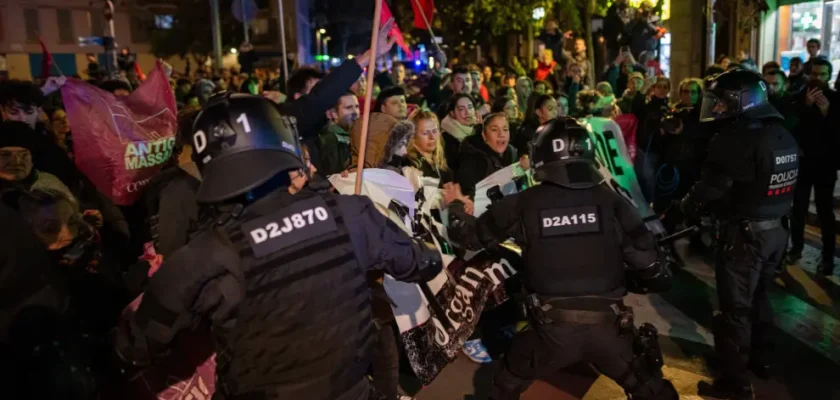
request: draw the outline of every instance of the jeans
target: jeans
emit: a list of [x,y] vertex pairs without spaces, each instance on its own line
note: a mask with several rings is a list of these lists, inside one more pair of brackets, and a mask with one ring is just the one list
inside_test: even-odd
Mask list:
[[822,235],[822,256],[823,262],[832,263],[835,251],[835,219],[833,205],[833,196],[836,179],[836,173],[833,169],[821,170],[815,166],[804,165],[798,175],[798,179],[794,193],[794,199],[791,218],[791,239],[792,243],[791,254],[801,254],[804,247],[804,229],[810,201],[811,188],[813,187],[815,204]]
[[654,198],[656,183],[656,170],[659,160],[659,155],[651,151],[646,152],[640,148],[637,150],[637,154],[633,164],[642,193],[647,203],[653,202]]

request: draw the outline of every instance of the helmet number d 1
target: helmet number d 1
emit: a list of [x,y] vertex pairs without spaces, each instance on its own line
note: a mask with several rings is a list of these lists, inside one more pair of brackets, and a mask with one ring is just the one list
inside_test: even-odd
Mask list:
[[246,114],[242,113],[236,120],[236,122],[237,122],[243,126],[245,133],[250,133],[251,131],[250,125]]

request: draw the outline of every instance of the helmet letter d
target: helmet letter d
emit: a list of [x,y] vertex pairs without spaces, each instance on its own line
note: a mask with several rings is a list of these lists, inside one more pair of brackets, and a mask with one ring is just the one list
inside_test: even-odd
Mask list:
[[207,143],[206,135],[201,129],[195,132],[193,138],[194,148],[196,153],[201,153],[206,149]]
[[555,152],[560,152],[565,150],[566,145],[564,140],[559,138],[557,139],[552,140],[552,145],[554,153]]

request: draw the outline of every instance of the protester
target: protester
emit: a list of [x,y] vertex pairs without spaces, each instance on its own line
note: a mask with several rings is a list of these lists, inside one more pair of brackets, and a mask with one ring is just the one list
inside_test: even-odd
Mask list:
[[321,158],[315,164],[322,173],[326,176],[341,172],[346,169],[350,160],[350,129],[360,116],[358,99],[351,91],[340,98],[334,109],[328,110],[327,115],[330,120],[319,133],[318,144],[318,152]]
[[192,123],[199,109],[185,109],[179,115],[179,128],[172,157],[167,166],[147,184],[143,195],[150,234],[157,254],[167,257],[186,244],[190,235],[198,230],[200,209],[196,201],[196,195],[201,179],[196,163],[192,159]]
[[[4,121],[18,121],[27,125],[30,130],[33,162],[38,170],[54,175],[59,178],[63,184],[78,193],[81,188],[81,176],[66,152],[58,145],[54,135],[39,119],[45,99],[40,89],[30,82],[11,80],[0,85],[0,109]],[[22,127],[16,126],[12,131],[20,131]],[[0,133],[6,129],[0,128]]]
[[447,164],[455,171],[459,171],[460,161],[459,153],[462,142],[467,138],[474,135],[477,121],[474,104],[470,95],[466,94],[458,94],[453,97],[447,115],[441,122],[441,128],[443,131],[444,153]]
[[408,148],[406,157],[409,165],[421,171],[423,177],[431,177],[439,179],[440,185],[454,181],[454,174],[447,164],[444,152],[444,147],[440,127],[436,115],[429,111],[421,111],[412,118],[415,128],[415,132]]
[[515,135],[519,132],[524,118],[523,114],[519,110],[519,108],[514,98],[503,96],[497,96],[491,108],[491,113],[504,113],[509,122],[510,130]]
[[801,92],[805,84],[807,83],[809,75],[805,73],[802,59],[799,57],[792,57],[789,64],[788,86],[790,94]]
[[71,199],[74,203],[79,204],[70,189],[54,175],[37,169],[33,162],[34,154],[39,150],[37,137],[35,132],[31,130],[27,124],[20,122],[4,122],[0,127],[0,178],[0,191],[13,189],[28,190],[49,190],[62,193],[67,199]]
[[834,271],[835,237],[835,221],[833,203],[836,172],[840,164],[835,154],[838,144],[837,128],[840,123],[840,112],[837,108],[840,103],[837,93],[829,89],[829,80],[832,74],[832,64],[823,58],[812,58],[810,78],[803,93],[799,94],[799,124],[793,132],[801,150],[802,156],[791,216],[791,236],[792,246],[788,252],[788,261],[794,263],[801,258],[804,245],[804,236],[805,219],[810,201],[811,188],[814,188],[814,200],[822,234],[822,257],[818,272],[830,276]]
[[[473,135],[464,140],[459,156],[461,162],[459,167],[456,171],[456,179],[465,194],[471,198],[475,196],[475,185],[489,175],[520,160],[516,149],[509,145],[510,139],[509,125],[504,114],[499,113],[488,116],[484,122],[484,128],[481,135]],[[521,164],[523,168],[528,168],[527,157],[523,157]]]
[[519,154],[528,154],[528,144],[532,141],[535,136],[536,131],[539,127],[558,116],[558,110],[557,101],[550,95],[545,94],[533,96],[529,103],[524,123],[520,129],[514,133],[511,145],[516,149]]
[[381,91],[377,97],[376,102],[378,111],[400,120],[405,120],[408,116],[405,89],[399,86],[394,86]]

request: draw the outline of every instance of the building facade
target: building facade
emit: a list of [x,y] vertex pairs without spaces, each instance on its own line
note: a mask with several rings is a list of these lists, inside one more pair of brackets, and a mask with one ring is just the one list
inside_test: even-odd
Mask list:
[[[100,46],[80,46],[78,37],[101,36],[108,32],[108,25],[104,16],[105,1],[73,0],[7,0],[0,6],[0,68],[11,79],[30,79],[41,75],[41,62],[43,55],[38,39],[42,40],[48,51],[52,54],[54,61],[53,75],[58,75],[59,71],[68,76],[76,74],[84,75],[88,63],[86,55],[103,53]],[[148,40],[148,26],[132,15],[128,8],[117,7],[114,17],[115,36],[120,46],[128,46],[137,54],[138,62],[148,70],[154,65],[155,57],[151,55]]]
[[[106,2],[101,0],[7,0],[0,4],[0,73],[12,79],[30,79],[41,76],[41,62],[43,55],[39,38],[54,57],[52,75],[78,75],[85,77],[89,54],[96,54],[102,63],[103,48],[99,46],[82,46],[79,42],[80,37],[108,35],[109,25],[105,17]],[[172,16],[177,8],[165,0],[115,0],[114,21],[114,36],[119,47],[129,47],[136,55],[138,64],[144,72],[153,68],[157,58],[151,53],[150,32],[156,29],[165,29],[172,24]],[[256,19],[250,25],[251,38],[259,57],[278,60],[282,57],[279,30],[279,6],[276,0],[258,0],[259,11]],[[293,60],[307,60],[311,31],[308,18],[309,11],[308,0],[283,0],[287,50]],[[237,62],[236,54],[225,48],[223,57],[225,66],[235,66]],[[177,70],[183,70],[186,61],[176,57],[165,60]],[[220,11],[223,15],[231,11],[223,7]],[[208,42],[212,32],[207,29]]]
[[820,53],[833,63],[834,80],[840,67],[840,2],[831,0],[770,0],[771,10],[765,14],[758,32],[758,54],[761,62],[774,61],[779,62],[784,70],[788,72],[790,59],[798,56],[807,62],[808,56],[806,49],[806,44],[809,39],[819,39],[821,43],[821,49]]

